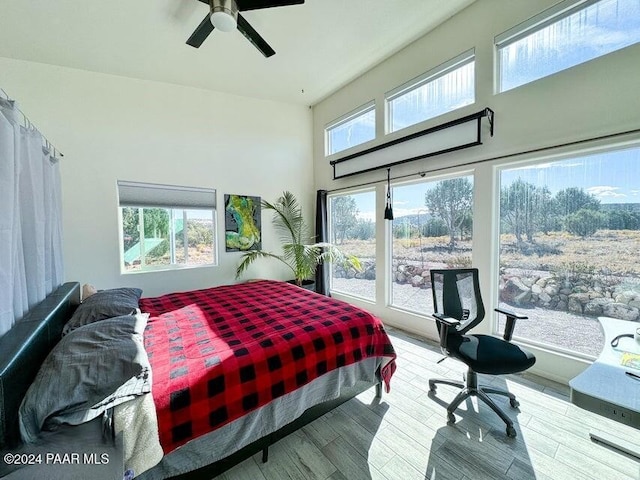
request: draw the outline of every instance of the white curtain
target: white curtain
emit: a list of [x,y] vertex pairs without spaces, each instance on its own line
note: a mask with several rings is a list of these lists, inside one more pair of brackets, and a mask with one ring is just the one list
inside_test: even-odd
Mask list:
[[48,149],[43,147],[43,137],[37,130],[20,125],[22,118],[14,102],[0,99],[0,337],[31,308],[41,301],[63,282],[62,259],[61,193],[59,164]]

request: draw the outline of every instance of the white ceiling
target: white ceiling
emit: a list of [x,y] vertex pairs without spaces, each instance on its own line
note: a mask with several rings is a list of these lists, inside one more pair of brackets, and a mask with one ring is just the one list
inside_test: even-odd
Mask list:
[[242,95],[307,105],[312,105],[418,38],[473,2],[469,0],[307,0],[305,4],[243,12],[244,16],[275,50],[277,55],[267,59],[237,31],[226,33],[215,30],[198,50],[185,44],[187,39],[207,13],[209,7],[196,0],[0,0],[0,56],[141,79],[153,80]]

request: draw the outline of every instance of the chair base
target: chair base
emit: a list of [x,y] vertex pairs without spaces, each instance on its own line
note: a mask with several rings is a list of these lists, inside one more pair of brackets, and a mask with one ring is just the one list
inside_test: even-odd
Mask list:
[[485,386],[478,386],[477,373],[469,369],[466,376],[466,381],[462,382],[446,379],[429,379],[430,392],[436,392],[436,384],[443,384],[461,388],[461,390],[447,408],[448,420],[449,425],[456,422],[454,412],[461,403],[470,396],[476,396],[492,409],[505,423],[507,436],[512,437],[516,437],[516,431],[513,425],[513,421],[504,413],[487,394],[495,394],[505,396],[509,398],[511,407],[516,408],[520,405],[515,396],[509,392]]

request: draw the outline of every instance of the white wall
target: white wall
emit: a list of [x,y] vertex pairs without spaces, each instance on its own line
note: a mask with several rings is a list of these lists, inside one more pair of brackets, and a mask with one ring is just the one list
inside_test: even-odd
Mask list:
[[[387,177],[384,170],[333,181],[330,160],[490,107],[496,114],[496,133],[492,139],[488,134],[488,123],[483,119],[484,145],[399,166],[391,169],[394,177],[553,146],[627,131],[640,128],[640,96],[638,92],[640,77],[640,43],[502,94],[494,95],[494,37],[556,3],[552,0],[479,0],[433,31],[315,106],[313,112],[314,167],[316,188],[335,190],[366,182],[378,182]],[[472,48],[476,50],[476,103],[394,134],[384,135],[384,93]],[[475,175],[476,193],[474,219],[474,266],[480,268],[485,301],[492,310],[496,296],[497,260],[495,250],[496,214],[490,201],[497,190],[495,167],[508,160],[495,160],[481,165],[450,170],[467,171]],[[376,101],[377,139],[329,158],[324,158],[324,126],[335,119],[372,99]],[[387,306],[384,281],[379,274],[378,297],[375,304],[366,304],[350,299],[354,303],[366,306],[389,323],[437,339],[432,319],[397,311]],[[538,355],[537,372],[564,382],[585,367],[585,363],[550,354],[540,349],[535,349]],[[387,264],[385,249],[378,247],[377,272],[383,271]],[[385,242],[385,222],[378,220],[377,243]],[[378,219],[382,219],[383,201],[378,201]],[[378,183],[378,196],[384,195],[383,183]],[[489,331],[489,322],[483,322],[482,329]]]
[[[228,193],[254,195],[273,201],[286,189],[296,194],[311,218],[315,196],[313,192],[311,138],[311,111],[305,107],[265,101],[166,84],[138,80],[4,58],[0,58],[0,86],[19,102],[22,109],[52,143],[64,153],[62,165],[65,272],[66,279],[92,283],[98,287],[139,286],[149,296],[234,282],[239,254],[224,252],[224,221],[223,194]],[[117,179],[217,188],[218,266],[130,275],[121,275],[119,264],[117,189]],[[287,279],[287,271],[265,260],[245,277]],[[263,212],[263,249],[279,252],[279,244],[271,227],[271,215]]]

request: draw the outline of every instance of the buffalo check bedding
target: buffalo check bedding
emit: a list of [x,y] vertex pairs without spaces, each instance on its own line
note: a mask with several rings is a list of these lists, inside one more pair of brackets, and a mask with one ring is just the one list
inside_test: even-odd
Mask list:
[[285,282],[260,281],[141,299],[139,308],[150,315],[144,337],[145,345],[153,373],[152,393],[157,413],[160,442],[164,451],[168,453],[192,439],[207,433],[247,414],[335,369],[374,357],[384,358],[378,375],[388,391],[391,377],[395,369],[395,352],[380,320],[365,311],[341,301],[312,293]]

